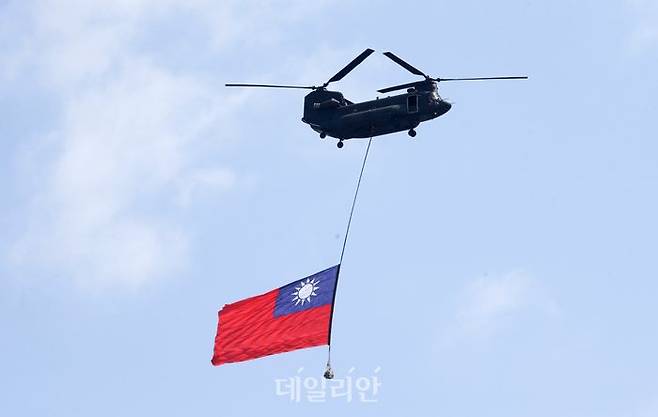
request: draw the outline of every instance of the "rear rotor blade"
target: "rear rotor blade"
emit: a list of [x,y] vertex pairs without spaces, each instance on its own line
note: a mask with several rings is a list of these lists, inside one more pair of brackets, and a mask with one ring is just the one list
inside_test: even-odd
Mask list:
[[332,82],[339,81],[350,72],[357,66],[362,62],[371,54],[375,51],[369,48],[365,50],[358,56],[332,77],[325,83],[325,86]]
[[436,82],[449,81],[460,81],[483,80],[491,80],[514,79],[528,79],[528,77],[526,76],[503,76],[501,77],[482,77],[460,78],[434,78],[433,80],[438,81]]
[[314,86],[308,86],[286,85],[282,85],[260,84],[255,84],[233,83],[229,83],[224,85],[227,87],[254,87],[277,88],[300,89],[311,89],[313,90],[319,88]]
[[416,86],[419,82],[411,82],[413,83],[408,83],[394,86],[385,88],[384,89],[376,90],[380,93],[385,93],[393,91],[399,90]]
[[384,55],[406,69],[410,72],[416,75],[427,77],[423,72],[414,67],[395,55],[391,52],[385,52]]

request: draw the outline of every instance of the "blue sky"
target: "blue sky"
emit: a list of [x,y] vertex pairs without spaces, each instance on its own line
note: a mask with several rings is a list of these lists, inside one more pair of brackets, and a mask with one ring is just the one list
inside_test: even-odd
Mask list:
[[[648,0],[557,2],[304,2],[105,0],[90,2],[68,0],[18,1],[0,1],[0,228],[0,414],[29,416],[244,415],[393,415],[621,417],[658,416],[657,235],[658,134],[655,98],[658,93],[658,3]],[[303,91],[225,90],[224,82],[322,83],[367,46],[378,51],[335,87],[353,101],[373,98],[377,89],[414,78],[379,53],[389,49],[433,76],[450,77],[528,74],[529,82],[442,83],[440,93],[455,104],[447,115],[420,126],[413,141],[403,132],[374,140],[341,274],[334,324],[334,367],[339,377],[352,367],[366,376],[379,366],[382,386],[376,405],[335,399],[322,404],[292,404],[275,394],[274,379],[293,376],[301,366],[309,376],[322,374],[326,351],[316,348],[218,368],[209,365],[218,309],[224,304],[274,288],[336,264],[365,141],[348,141],[342,151],[301,123]]]

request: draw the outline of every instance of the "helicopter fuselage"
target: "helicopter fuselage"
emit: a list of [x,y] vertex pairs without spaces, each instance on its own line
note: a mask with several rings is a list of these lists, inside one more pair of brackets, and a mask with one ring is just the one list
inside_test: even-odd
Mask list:
[[305,104],[303,122],[309,124],[311,128],[322,135],[327,135],[342,140],[354,138],[365,138],[403,131],[411,131],[422,122],[436,118],[450,110],[451,104],[441,99],[435,86],[431,85],[426,89],[411,88],[404,94],[396,95],[358,103],[353,103],[345,99],[341,93],[322,89],[311,92],[305,97]]

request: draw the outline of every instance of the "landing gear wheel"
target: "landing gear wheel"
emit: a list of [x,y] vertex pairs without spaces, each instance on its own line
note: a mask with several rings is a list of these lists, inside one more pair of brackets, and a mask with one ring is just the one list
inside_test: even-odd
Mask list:
[[320,138],[322,139],[326,138],[326,134],[325,132],[321,132],[320,134]]
[[342,149],[344,145],[342,140],[337,143],[337,147],[340,149],[341,147]]
[[408,135],[413,138],[414,137],[415,137],[417,133],[414,129],[411,129],[408,131]]

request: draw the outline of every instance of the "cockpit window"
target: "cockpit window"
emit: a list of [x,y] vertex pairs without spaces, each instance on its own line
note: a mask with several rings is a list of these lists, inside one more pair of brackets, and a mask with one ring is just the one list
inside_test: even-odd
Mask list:
[[433,91],[431,94],[431,98],[436,101],[439,101],[441,99],[438,93],[438,91]]

